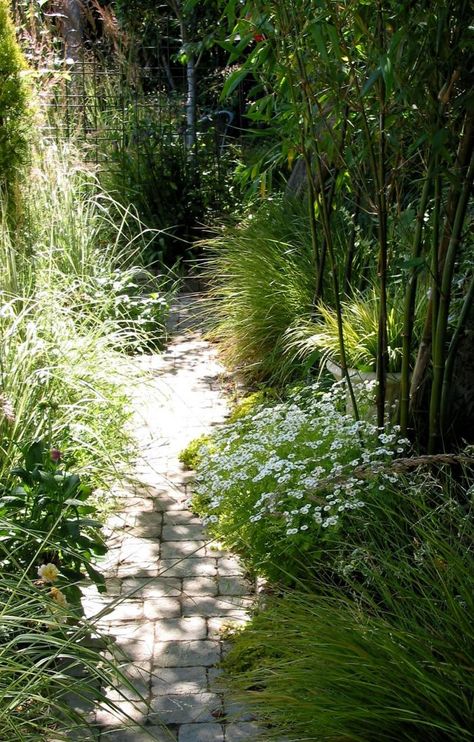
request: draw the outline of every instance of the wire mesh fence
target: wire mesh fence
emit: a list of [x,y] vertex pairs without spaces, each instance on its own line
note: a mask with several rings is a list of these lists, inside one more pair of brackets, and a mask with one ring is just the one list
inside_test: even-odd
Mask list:
[[[83,148],[86,159],[99,164],[107,160],[111,152],[126,148],[134,148],[140,157],[140,145],[150,137],[159,144],[171,139],[177,144],[184,147],[184,134],[182,126],[184,101],[182,94],[175,92],[169,93],[161,81],[162,69],[150,67],[139,75],[132,70],[115,65],[108,67],[98,62],[94,54],[89,54],[74,62],[66,60],[61,71],[57,72],[53,84],[46,86],[39,99],[42,111],[42,133],[45,139],[51,141],[74,139]],[[153,82],[147,87],[147,78]]]

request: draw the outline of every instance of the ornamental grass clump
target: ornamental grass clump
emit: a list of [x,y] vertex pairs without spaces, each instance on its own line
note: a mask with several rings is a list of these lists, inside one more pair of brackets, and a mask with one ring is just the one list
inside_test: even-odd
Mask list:
[[368,421],[356,421],[345,413],[345,389],[338,383],[328,392],[322,392],[317,384],[291,394],[288,401],[263,408],[220,429],[212,439],[212,446],[201,450],[194,497],[194,507],[206,517],[211,533],[228,547],[239,551],[250,569],[270,577],[291,580],[303,576],[311,576],[321,562],[326,570],[331,565],[333,545],[340,535],[351,529],[355,514],[364,508],[369,494],[380,492],[398,476],[389,469],[392,459],[403,454],[408,441],[399,437],[397,429],[382,431]]
[[230,367],[237,368],[250,382],[267,381],[280,384],[293,376],[301,376],[301,363],[292,362],[283,352],[284,335],[288,327],[294,324],[298,318],[311,315],[314,297],[315,270],[307,211],[304,203],[297,200],[275,198],[266,202],[254,213],[249,215],[239,224],[225,226],[219,235],[205,244],[204,272],[210,284],[209,301],[209,319],[212,326],[211,335],[218,340],[223,357]]
[[53,146],[37,151],[37,165],[32,174],[27,198],[28,228],[17,234],[0,219],[0,393],[8,404],[10,415],[1,415],[0,476],[9,471],[19,456],[19,448],[40,438],[66,451],[69,465],[96,485],[106,486],[118,476],[119,461],[122,472],[131,467],[133,453],[130,420],[129,389],[139,377],[138,367],[129,359],[131,353],[157,347],[163,341],[170,294],[163,278],[153,275],[142,266],[140,255],[148,242],[147,232],[130,212],[121,208],[99,188],[95,176],[79,162],[79,154],[72,145]]
[[[370,291],[355,292],[353,297],[341,303],[341,314],[347,365],[364,372],[375,372],[377,355],[377,345],[379,310],[379,299],[376,291],[373,287]],[[318,361],[322,364],[328,359],[341,364],[341,359],[337,315],[332,307],[319,303],[312,318],[301,320],[287,331],[285,338],[285,348],[290,357],[296,359],[305,364]],[[399,289],[389,299],[386,321],[388,372],[399,372],[401,368],[403,333],[403,313],[399,310],[404,298]],[[419,299],[416,317],[415,331],[417,335],[421,330],[419,317],[422,316],[421,308],[426,303],[424,299]]]
[[[133,684],[119,668],[125,661],[109,638],[100,632],[95,619],[88,621],[82,618],[77,606],[65,596],[78,587],[60,576],[61,569],[50,563],[43,564],[37,569],[24,569],[11,551],[7,552],[2,543],[0,547],[0,563],[2,567],[2,598],[0,609],[0,738],[9,742],[37,742],[41,740],[68,740],[77,735],[83,740],[97,740],[97,731],[90,713],[96,704],[115,715],[124,724],[133,721],[121,712],[120,703],[113,700],[105,690],[111,687],[122,688],[124,693],[133,690]],[[38,541],[38,552],[48,548],[48,544]],[[0,517],[0,529],[9,524]]]
[[436,478],[421,473],[389,486],[359,513],[359,529],[347,533],[348,543],[335,543],[341,554],[357,549],[365,570],[355,578],[351,568],[344,590],[318,578],[311,591],[297,590],[265,598],[265,607],[236,637],[234,645],[225,662],[229,688],[239,702],[245,703],[265,729],[263,739],[316,740],[347,740],[353,742],[426,742],[470,741],[474,723],[472,661],[474,650],[472,573],[474,568],[473,488],[446,475]]

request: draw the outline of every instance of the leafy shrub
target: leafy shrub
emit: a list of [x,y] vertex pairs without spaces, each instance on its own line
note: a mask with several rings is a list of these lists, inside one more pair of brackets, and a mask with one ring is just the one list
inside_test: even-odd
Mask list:
[[162,347],[166,336],[166,321],[169,311],[168,281],[136,265],[130,268],[115,269],[109,274],[92,277],[88,285],[78,285],[84,307],[95,320],[112,320],[119,330],[118,349],[136,352],[151,350]]
[[38,441],[25,450],[22,465],[15,468],[5,482],[0,481],[0,520],[8,523],[7,528],[0,528],[0,535],[3,547],[10,556],[2,563],[2,571],[7,571],[20,567],[25,573],[42,563],[49,563],[59,567],[60,574],[67,580],[66,594],[69,600],[74,599],[77,603],[81,594],[74,585],[84,577],[82,569],[102,587],[104,580],[91,564],[93,556],[106,554],[106,548],[99,531],[101,524],[92,517],[97,509],[86,502],[92,492],[76,474],[70,474],[60,467],[61,454],[57,448],[47,452],[42,442]]
[[364,421],[355,422],[351,416],[343,413],[345,401],[343,385],[335,385],[331,391],[323,393],[316,384],[291,394],[288,401],[258,411],[220,429],[212,439],[212,446],[201,450],[201,462],[198,468],[194,499],[195,508],[205,516],[212,534],[231,548],[236,548],[250,567],[271,577],[288,578],[313,573],[319,560],[330,564],[330,552],[340,535],[355,525],[357,511],[364,508],[369,495],[384,490],[387,482],[397,477],[392,473],[385,473],[383,469],[395,454],[403,452],[406,441],[399,440],[396,432],[381,432],[371,423]]
[[24,76],[26,64],[16,40],[15,31],[9,10],[10,3],[5,0],[0,0],[0,166],[0,192],[4,192],[8,200],[8,212],[12,214],[12,208],[19,198],[18,185],[18,178],[21,166],[25,161],[28,149],[28,143],[30,123],[29,95]]
[[[195,151],[191,159],[185,148],[183,136],[180,132],[182,108],[180,97],[145,95],[137,107],[136,100],[123,108],[113,99],[114,91],[108,90],[102,125],[108,133],[108,141],[104,140],[102,156],[103,162],[100,178],[105,189],[126,208],[133,207],[140,219],[154,230],[147,252],[150,262],[163,262],[172,266],[179,258],[188,255],[191,242],[202,236],[202,225],[210,225],[235,205],[236,195],[232,177],[234,157],[232,151],[218,152],[214,138],[208,134],[200,133]],[[120,97],[125,93],[121,88]]]
[[324,583],[318,583],[319,593],[295,592],[265,600],[265,609],[235,638],[235,645],[225,661],[230,685],[237,697],[255,711],[260,721],[271,725],[262,737],[266,739],[342,739],[375,742],[382,740],[470,740],[473,721],[471,659],[474,651],[472,573],[474,566],[472,504],[473,487],[456,495],[448,485],[421,475],[415,481],[403,480],[390,493],[382,493],[365,508],[365,530],[362,521],[358,539],[350,539],[352,548],[365,542],[364,567],[366,580],[350,582],[349,598]]
[[277,198],[266,202],[256,211],[245,218],[241,223],[224,227],[219,235],[205,244],[204,271],[210,283],[209,316],[214,325],[212,335],[219,341],[224,360],[233,368],[237,367],[247,380],[281,383],[294,375],[301,376],[305,371],[300,362],[296,363],[284,355],[284,335],[288,328],[296,323],[299,317],[310,317],[315,291],[315,270],[307,212],[304,204],[296,200]]

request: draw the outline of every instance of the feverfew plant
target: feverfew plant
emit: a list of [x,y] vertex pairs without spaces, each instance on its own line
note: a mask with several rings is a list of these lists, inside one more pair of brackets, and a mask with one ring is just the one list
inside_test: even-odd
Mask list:
[[[316,563],[323,561],[344,530],[351,527],[351,514],[364,508],[367,495],[372,500],[376,490],[382,492],[387,484],[396,482],[397,476],[390,467],[391,460],[405,452],[408,441],[399,437],[399,429],[381,430],[369,421],[356,421],[345,412],[345,390],[343,384],[335,384],[329,392],[322,392],[317,384],[294,393],[284,403],[259,408],[256,412],[222,428],[212,439],[212,446],[202,448],[193,503],[196,509],[205,515],[211,533],[230,547],[241,551],[250,568],[271,577],[296,577],[315,568]],[[353,528],[357,519],[352,519]]]

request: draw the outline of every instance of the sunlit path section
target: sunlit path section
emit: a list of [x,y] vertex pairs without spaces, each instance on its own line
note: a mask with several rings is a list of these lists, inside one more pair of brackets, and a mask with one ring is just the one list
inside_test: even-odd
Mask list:
[[173,338],[164,354],[144,356],[137,361],[147,373],[143,385],[131,391],[135,413],[139,451],[136,476],[140,484],[120,492],[120,508],[107,522],[109,552],[101,567],[107,578],[108,594],[106,598],[90,593],[84,602],[88,615],[94,616],[107,604],[110,608],[100,623],[124,653],[124,671],[132,686],[109,691],[117,706],[117,715],[101,708],[94,710],[98,739],[119,742],[153,739],[183,742],[233,742],[256,739],[257,727],[243,710],[228,704],[219,682],[218,664],[224,648],[222,629],[228,625],[244,622],[253,599],[252,586],[245,580],[239,561],[210,541],[200,520],[189,510],[189,476],[179,464],[178,454],[189,441],[225,420],[227,409],[225,387],[229,383],[212,347],[203,338],[193,319],[197,315],[199,297],[185,294],[178,298],[173,317]]

